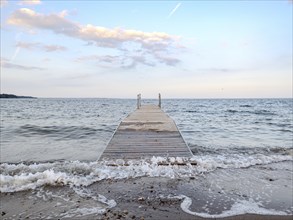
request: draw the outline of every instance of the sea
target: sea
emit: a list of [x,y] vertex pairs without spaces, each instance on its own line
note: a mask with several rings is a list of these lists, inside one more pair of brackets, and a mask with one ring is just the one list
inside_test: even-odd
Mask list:
[[[124,160],[111,161],[119,166],[119,173],[114,166],[107,166],[110,161],[98,161],[100,157],[121,121],[136,109],[136,99],[65,98],[39,98],[37,99],[1,99],[1,140],[0,189],[1,193],[13,193],[30,190],[41,192],[44,186],[60,187],[60,183],[75,189],[86,187],[106,179],[123,179],[145,177],[161,177],[173,179],[192,178],[204,180],[213,180],[208,190],[220,191],[226,195],[226,200],[230,200],[230,206],[225,210],[212,210],[207,204],[194,210],[189,209],[193,199],[186,195],[172,195],[184,200],[181,205],[182,210],[188,213],[204,217],[222,217],[248,213],[255,214],[284,215],[292,215],[293,211],[292,199],[293,147],[293,99],[162,99],[162,108],[175,122],[183,137],[193,154],[193,158],[172,158],[156,157],[128,162],[128,166],[123,166]],[[177,167],[173,162],[162,170],[159,165],[162,161],[167,162],[173,161],[197,162],[196,166]],[[145,99],[141,104],[157,104],[157,100]],[[115,199],[108,204],[110,208],[116,205]],[[97,209],[97,214],[104,211]],[[81,214],[86,215],[86,210]]]

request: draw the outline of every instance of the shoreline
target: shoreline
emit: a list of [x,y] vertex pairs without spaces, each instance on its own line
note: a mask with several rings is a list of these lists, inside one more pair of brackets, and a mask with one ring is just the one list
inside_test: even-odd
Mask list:
[[[217,217],[217,215],[205,218],[195,215],[188,214],[182,210],[183,199],[178,197],[179,194],[185,195],[192,198],[192,204],[187,208],[191,211],[196,210],[205,205],[204,202],[209,204],[211,212],[221,214],[224,210],[229,211],[228,205],[223,202],[227,199],[224,194],[216,193],[217,197],[211,200],[209,194],[199,185],[206,184],[201,178],[178,179],[174,179],[159,177],[139,177],[137,178],[114,180],[110,179],[97,182],[89,186],[74,189],[67,186],[44,186],[37,190],[32,190],[10,193],[0,193],[2,219],[13,219],[17,218],[26,219],[115,219],[167,219],[192,219],[199,220],[204,219],[243,220],[250,219],[263,220],[292,219],[292,215],[273,215],[243,214],[224,217]],[[195,198],[202,198],[198,200]]]

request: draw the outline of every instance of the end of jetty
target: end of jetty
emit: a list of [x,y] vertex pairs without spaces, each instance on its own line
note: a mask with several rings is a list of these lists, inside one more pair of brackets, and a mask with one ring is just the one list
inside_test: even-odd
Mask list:
[[138,159],[156,156],[169,157],[191,157],[192,154],[189,148],[186,144],[174,121],[161,109],[161,97],[159,93],[159,105],[141,105],[141,96],[139,93],[137,101],[137,108],[134,112],[130,114],[121,122],[113,136],[102,155],[99,159]]

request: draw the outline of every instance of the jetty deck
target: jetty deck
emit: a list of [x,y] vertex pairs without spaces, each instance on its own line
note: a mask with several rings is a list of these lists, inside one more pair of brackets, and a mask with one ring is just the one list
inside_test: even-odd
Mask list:
[[99,159],[137,159],[155,156],[182,157],[190,157],[192,154],[189,148],[186,144],[173,120],[161,110],[161,108],[155,105],[142,105],[121,122],[109,143],[105,150]]

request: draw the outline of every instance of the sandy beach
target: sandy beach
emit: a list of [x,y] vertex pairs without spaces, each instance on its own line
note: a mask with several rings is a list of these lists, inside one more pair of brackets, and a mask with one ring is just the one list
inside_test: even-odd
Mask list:
[[[219,187],[212,187],[211,180],[214,176],[200,178],[178,178],[174,179],[159,177],[144,177],[116,180],[107,179],[93,184],[85,188],[71,188],[67,186],[45,186],[38,190],[32,190],[10,193],[1,193],[1,219],[236,219],[240,220],[253,219],[266,219],[271,220],[276,219],[292,219],[292,215],[270,215],[264,214],[260,215],[243,213],[242,215],[224,217],[223,213],[230,214],[232,203],[231,196],[223,191],[219,191]],[[277,205],[282,205],[292,206],[292,199],[289,193],[282,193],[281,189],[276,195],[275,200],[281,199],[282,203],[278,204],[273,202],[270,206]],[[201,207],[205,207],[209,212],[214,214],[209,215],[200,213]],[[182,194],[192,199],[192,204],[187,204]],[[249,195],[239,195],[239,199],[250,200]],[[254,187],[257,183],[252,182],[250,186]],[[274,206],[269,208],[274,211]],[[246,213],[250,209],[245,209]],[[199,211],[199,215],[195,214]]]

